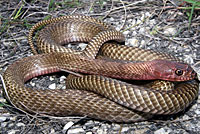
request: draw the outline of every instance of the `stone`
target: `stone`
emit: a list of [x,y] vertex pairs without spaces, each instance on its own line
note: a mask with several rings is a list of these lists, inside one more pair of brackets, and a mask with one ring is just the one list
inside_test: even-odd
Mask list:
[[85,132],[83,128],[73,128],[75,129],[69,129],[68,132],[67,130],[68,134],[73,134],[84,133]]
[[1,123],[1,128],[7,127],[5,126],[9,123],[6,122],[2,122],[4,123]]
[[49,85],[49,89],[55,89],[56,88],[56,84],[54,83]]
[[67,125],[66,123],[63,129],[63,132],[65,132],[74,125],[74,123],[70,121],[69,123],[68,121]]
[[16,126],[21,127],[25,126],[25,124],[23,123],[17,123]]
[[16,132],[20,131],[18,130],[11,130],[7,132],[9,133],[7,134],[16,134]]
[[132,39],[128,39],[128,44],[131,46],[137,47],[138,45],[138,40],[135,38],[130,38]]
[[2,122],[6,121],[7,117],[1,116],[0,118],[0,122]]
[[172,27],[166,27],[168,28],[164,29],[164,34],[168,36],[174,36],[177,32],[176,28]]
[[86,132],[86,134],[94,134],[91,132]]
[[157,130],[153,133],[156,134],[169,134],[163,129],[165,128],[161,128]]
[[60,82],[61,82],[65,81],[66,77],[67,76],[61,76],[60,78]]

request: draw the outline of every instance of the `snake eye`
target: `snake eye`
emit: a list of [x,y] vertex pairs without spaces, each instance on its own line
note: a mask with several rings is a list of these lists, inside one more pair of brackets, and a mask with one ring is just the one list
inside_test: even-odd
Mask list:
[[181,76],[183,74],[183,70],[181,70],[177,69],[175,72],[176,75]]

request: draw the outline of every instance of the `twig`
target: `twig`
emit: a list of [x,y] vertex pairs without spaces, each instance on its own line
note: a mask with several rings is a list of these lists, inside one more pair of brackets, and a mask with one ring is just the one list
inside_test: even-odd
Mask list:
[[95,0],[90,4],[89,10],[88,8],[87,15],[88,15],[90,11],[93,7],[95,2]]
[[22,3],[24,2],[20,1],[13,12],[12,13],[9,17],[10,18],[14,15],[21,4],[24,4]]
[[[126,5],[126,7],[127,7],[139,4],[140,3],[145,3],[149,0],[143,0],[139,1],[133,2],[130,4]],[[122,7],[118,7],[113,9],[111,11],[107,11],[104,13],[110,12],[124,8],[123,5]]]
[[114,1],[112,0],[111,8],[110,8],[109,12],[105,13],[107,14],[101,19],[103,20],[110,14],[112,10],[114,5]]
[[127,13],[126,6],[124,4],[122,0],[119,1],[122,3],[122,4],[124,8],[124,13],[125,11],[124,16],[124,21],[120,29],[118,30],[120,31],[124,28],[127,18]]

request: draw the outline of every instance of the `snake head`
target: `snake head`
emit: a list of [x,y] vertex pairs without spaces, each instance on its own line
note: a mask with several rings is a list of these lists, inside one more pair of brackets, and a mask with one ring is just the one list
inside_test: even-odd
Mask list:
[[190,65],[183,63],[179,63],[174,61],[160,60],[154,60],[152,61],[153,65],[152,73],[154,76],[154,77],[159,79],[173,81],[185,81],[195,79],[197,77],[197,73],[194,71]]

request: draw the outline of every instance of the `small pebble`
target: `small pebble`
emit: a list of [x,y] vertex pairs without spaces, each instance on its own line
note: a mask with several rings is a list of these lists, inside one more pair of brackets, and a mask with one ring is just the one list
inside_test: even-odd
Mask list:
[[68,129],[74,125],[74,123],[70,121],[71,122],[69,122],[64,126],[63,131],[67,131]]
[[7,132],[9,133],[7,134],[16,134],[16,132],[20,131],[18,130],[11,130]]
[[142,26],[139,30],[139,33],[144,34],[148,31],[143,27]]
[[35,83],[31,81],[30,80],[30,85],[34,87],[35,85]]
[[125,36],[131,33],[130,31],[124,31],[123,33]]
[[141,41],[141,46],[144,46],[146,43],[146,41],[144,40]]
[[132,19],[131,24],[132,26],[136,24],[136,20],[134,19]]
[[145,12],[145,16],[149,16],[148,17],[152,15],[148,12]]
[[68,134],[73,134],[84,133],[85,132],[83,128],[76,128],[72,129],[69,129],[67,133]]
[[107,129],[98,129],[97,132],[97,134],[107,134]]
[[122,132],[126,132],[130,129],[127,127],[123,127],[122,130]]
[[138,45],[138,40],[135,38],[130,38],[132,39],[128,39],[128,44],[131,46],[137,47]]
[[54,83],[50,85],[49,84],[49,89],[55,89],[56,88],[56,84]]
[[137,35],[137,32],[136,31],[132,31],[131,36],[133,37]]
[[113,126],[113,130],[120,130],[121,126],[118,124],[116,124]]
[[84,50],[87,45],[86,43],[79,43],[79,48],[80,46],[81,50]]
[[23,123],[17,123],[16,126],[21,127],[26,125]]
[[155,19],[153,19],[149,21],[149,25],[152,26],[154,26],[156,23]]
[[187,115],[184,115],[183,118],[183,120],[189,120],[191,118]]
[[2,124],[1,122],[1,127],[3,128],[7,126],[5,125],[9,124],[7,122],[3,122]]
[[141,18],[139,18],[143,21],[145,18],[145,14],[142,14]]
[[66,77],[67,76],[61,76],[60,78],[60,82],[65,81]]
[[10,117],[11,122],[12,121],[16,121],[17,117],[18,116],[12,116],[14,117]]
[[6,101],[6,99],[4,98],[0,98],[0,102],[5,103]]
[[168,132],[166,132],[164,128],[161,128],[157,130],[153,133],[156,134],[168,134]]
[[51,81],[53,81],[54,79],[51,75],[49,79]]
[[0,117],[0,122],[2,122],[6,121],[7,117]]
[[55,131],[52,127],[50,133],[51,134],[55,134]]
[[168,36],[172,36],[176,34],[177,32],[176,28],[172,27],[169,27],[164,30],[164,34]]

